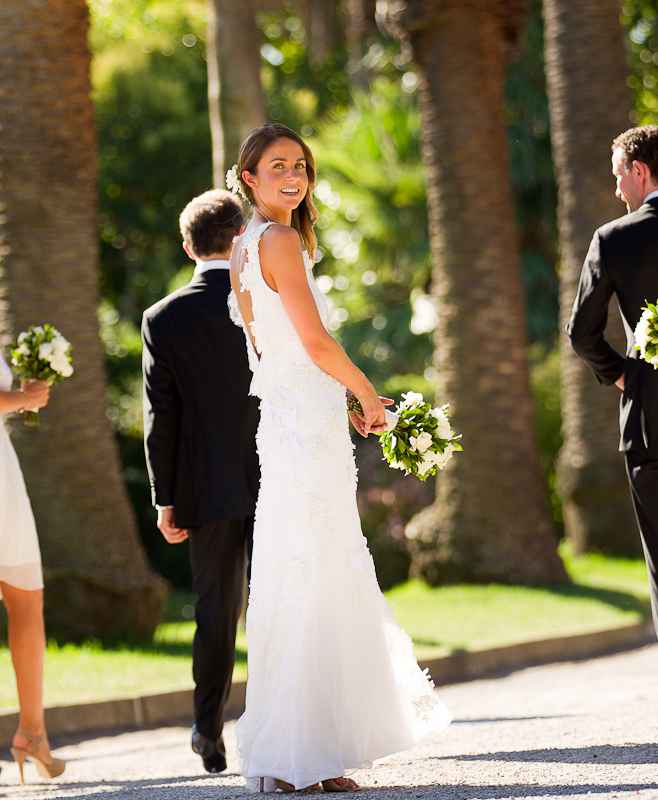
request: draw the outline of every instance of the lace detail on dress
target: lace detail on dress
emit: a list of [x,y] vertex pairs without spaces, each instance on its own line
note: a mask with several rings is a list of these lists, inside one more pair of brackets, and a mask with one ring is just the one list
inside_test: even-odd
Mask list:
[[[244,331],[244,326],[237,299],[232,289],[228,294],[227,302],[230,320]],[[247,351],[249,369],[254,374],[258,368],[258,355],[255,351],[250,338],[245,331],[245,340]]]

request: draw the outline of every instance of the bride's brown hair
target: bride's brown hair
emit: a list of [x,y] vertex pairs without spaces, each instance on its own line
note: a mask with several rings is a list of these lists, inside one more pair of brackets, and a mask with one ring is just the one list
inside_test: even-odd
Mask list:
[[237,165],[237,174],[243,191],[250,202],[255,206],[255,199],[251,188],[242,180],[242,173],[246,170],[252,174],[256,173],[257,165],[268,146],[278,139],[287,138],[299,144],[304,154],[308,179],[308,190],[303,200],[292,214],[292,227],[296,229],[300,235],[307,251],[314,257],[317,245],[317,239],[313,229],[318,216],[312,197],[316,175],[314,158],[312,152],[301,136],[291,129],[281,123],[268,123],[251,131],[241,145]]

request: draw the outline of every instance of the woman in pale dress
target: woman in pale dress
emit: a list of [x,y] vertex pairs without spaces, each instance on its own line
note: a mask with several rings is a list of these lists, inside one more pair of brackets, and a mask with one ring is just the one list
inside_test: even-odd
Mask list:
[[417,665],[409,637],[398,627],[379,588],[373,563],[361,530],[356,501],[356,472],[346,413],[346,389],[358,398],[364,413],[354,424],[363,435],[384,430],[384,405],[370,382],[328,332],[328,307],[311,274],[316,244],[313,228],[316,215],[311,196],[316,174],[311,151],[298,135],[284,126],[269,124],[253,131],[243,144],[234,180],[254,206],[254,214],[244,234],[235,240],[231,262],[232,318],[243,327],[254,374],[250,392],[260,398],[261,418],[257,439],[261,470],[261,484],[255,520],[253,560],[247,621],[249,672],[245,713],[236,725],[241,767],[249,788],[256,791],[292,791],[309,787],[345,793],[359,788],[347,773],[392,753],[410,748],[423,736],[446,726],[450,716],[433,692],[433,685]]
[[43,613],[43,581],[39,545],[32,511],[17,457],[4,424],[4,415],[24,411],[35,411],[45,406],[49,398],[49,386],[40,380],[27,382],[17,389],[12,389],[12,375],[9,367],[0,353],[0,594],[7,610],[9,625],[9,644],[15,673],[19,702],[19,718],[18,729],[13,738],[11,752],[19,767],[20,781],[24,782],[24,761],[33,761],[42,777],[54,778],[64,771],[64,762],[51,755],[45,728],[43,701],[43,663],[45,644]]

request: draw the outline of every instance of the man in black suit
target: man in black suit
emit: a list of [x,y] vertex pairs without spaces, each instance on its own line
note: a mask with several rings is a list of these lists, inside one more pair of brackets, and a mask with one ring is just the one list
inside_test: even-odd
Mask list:
[[[583,267],[578,290],[567,331],[574,349],[590,366],[601,383],[614,384],[622,391],[620,407],[620,450],[624,452],[631,492],[649,574],[654,625],[658,629],[658,371],[639,358],[634,339],[634,332],[646,301],[655,303],[658,298],[658,126],[644,126],[623,132],[612,143],[612,170],[617,182],[616,196],[627,205],[628,214],[601,227],[595,232]],[[617,296],[627,337],[627,351],[625,357],[613,349],[604,337],[609,302],[613,294]]]
[[241,610],[245,567],[250,557],[254,514],[259,482],[259,472],[255,441],[258,413],[255,399],[248,396],[251,375],[242,331],[230,321],[227,303],[230,287],[228,264],[232,242],[243,226],[243,210],[236,195],[213,189],[190,201],[180,216],[184,250],[197,265],[191,282],[145,311],[142,326],[143,349],[145,453],[154,504],[158,510],[158,527],[169,544],[176,544],[189,539],[194,591],[198,594],[193,659],[195,724],[192,730],[192,749],[201,756],[207,772],[219,772],[227,768],[222,734],[224,705],[229,693],[234,662],[236,629]]

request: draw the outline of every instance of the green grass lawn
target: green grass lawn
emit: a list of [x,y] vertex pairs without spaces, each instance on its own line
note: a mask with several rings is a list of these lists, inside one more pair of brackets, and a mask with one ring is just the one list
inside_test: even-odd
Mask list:
[[[564,547],[562,553],[574,583],[541,589],[494,584],[486,586],[462,585],[431,588],[418,581],[411,581],[388,592],[387,596],[398,620],[412,637],[419,657],[430,658],[463,649],[472,650],[632,624],[648,616],[648,592],[644,563],[638,560],[614,559],[593,555],[573,558]],[[158,627],[154,643],[140,646],[106,646],[93,642],[81,646],[49,644],[46,662],[46,701],[49,705],[66,704],[187,688],[191,687],[191,647],[194,625],[189,619],[191,598],[176,594],[171,600],[166,621]],[[16,706],[13,674],[7,649],[0,647],[0,710],[13,710]],[[240,679],[246,677],[246,639],[240,631],[235,676]]]

